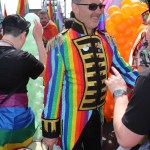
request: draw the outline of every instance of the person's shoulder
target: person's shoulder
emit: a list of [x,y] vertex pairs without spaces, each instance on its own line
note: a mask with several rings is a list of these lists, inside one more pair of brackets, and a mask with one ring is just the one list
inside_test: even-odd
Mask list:
[[59,45],[60,46],[63,42],[63,38],[61,33],[58,33],[58,34],[48,41],[46,48],[47,52],[48,51],[53,48],[57,47]]
[[114,37],[111,36],[107,31],[103,31],[97,30],[97,32],[101,35],[102,35],[106,38],[109,43],[114,43],[112,44],[116,43]]

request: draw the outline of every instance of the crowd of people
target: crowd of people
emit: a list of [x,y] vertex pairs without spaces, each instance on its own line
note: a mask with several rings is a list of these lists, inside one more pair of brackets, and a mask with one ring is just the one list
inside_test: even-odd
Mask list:
[[[59,33],[56,25],[49,17],[47,12],[42,10],[38,14],[40,21],[34,20],[33,36],[38,49],[39,59],[29,53],[22,50],[28,34],[31,23],[21,16],[17,14],[6,16],[2,23],[3,34],[0,41],[0,108],[0,150],[12,150],[24,148],[33,142],[33,137],[37,127],[35,123],[35,117],[33,111],[28,104],[27,85],[30,78],[35,79],[41,76],[44,81],[44,97],[43,101],[44,107],[41,116],[42,128],[42,143],[46,145],[51,150],[58,144],[62,150],[105,150],[103,147],[103,135],[105,118],[103,110],[106,100],[105,101],[108,88],[114,97],[114,113],[113,120],[114,134],[117,139],[118,145],[118,150],[125,150],[130,149],[134,150],[138,149],[142,150],[142,146],[146,145],[143,150],[150,150],[149,143],[150,126],[149,115],[149,86],[150,72],[149,67],[143,69],[139,71],[133,67],[133,64],[129,65],[120,55],[114,38],[109,35],[106,31],[99,31],[98,26],[100,17],[106,6],[99,0],[72,0],[72,10],[70,18],[64,21],[65,29]],[[146,26],[144,31],[145,35],[143,45],[139,45],[149,51],[150,34],[149,36],[150,29],[149,25],[150,21],[150,17],[145,20]],[[129,101],[128,92],[133,89],[132,95]],[[140,52],[138,52],[137,59],[140,57]],[[145,42],[147,42],[147,47],[144,46]],[[136,47],[132,54],[135,54]],[[147,2],[149,8],[150,1]]]

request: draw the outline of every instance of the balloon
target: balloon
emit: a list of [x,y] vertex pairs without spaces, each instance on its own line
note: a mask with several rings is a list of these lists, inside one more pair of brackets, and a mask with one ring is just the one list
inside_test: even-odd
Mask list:
[[148,7],[146,3],[141,3],[141,5],[140,3],[141,7],[146,7],[148,10]]
[[129,18],[127,17],[131,16],[132,12],[132,9],[130,5],[126,5],[121,8],[121,13],[124,18]]
[[[41,124],[41,115],[43,107],[44,88],[43,83],[43,78],[41,77],[39,77],[35,80],[30,79],[27,86],[28,92],[29,101],[29,105],[32,109],[35,115],[35,120],[39,125],[39,126],[36,132],[34,137],[37,138],[42,137],[41,128],[40,130]],[[25,19],[31,23],[31,25],[29,29],[29,33],[26,39],[26,41],[22,49],[30,53],[36,57],[38,59],[39,57],[37,47],[34,39],[32,33],[34,25],[34,20],[40,21],[39,17],[36,14],[32,13],[28,13],[25,17]]]
[[132,16],[136,16],[141,14],[141,6],[137,4],[134,4],[132,7]]
[[123,0],[121,3],[121,7],[125,6],[126,5],[131,5],[129,6],[133,5],[133,2],[130,0]]
[[[118,50],[120,54],[126,62],[129,62],[129,58],[131,49],[136,40],[137,32],[140,27],[142,24],[142,20],[141,13],[147,10],[148,10],[147,5],[137,0],[137,1],[126,0],[122,0],[121,4],[121,8],[117,9],[119,8],[116,6],[110,7],[108,12],[110,15],[107,21],[106,22],[106,26],[110,35],[114,36]],[[104,111],[105,117],[107,121],[111,120],[113,117],[113,108],[114,110],[113,98],[112,96],[109,92],[107,93],[106,102],[104,106]]]
[[118,6],[114,5],[113,4],[110,8],[109,6],[108,13],[110,15],[111,15],[115,12],[120,11],[120,8]]
[[107,31],[109,29],[114,29],[115,27],[115,25],[109,17],[106,21],[106,27]]
[[126,38],[122,37],[118,39],[116,39],[116,41],[118,45],[118,46],[122,46],[126,44],[127,41]]
[[124,33],[116,32],[115,38],[118,39],[123,37],[124,35]]
[[143,6],[141,8],[141,14],[147,10],[148,10],[148,8]]
[[135,0],[134,5],[136,4],[140,6],[140,8],[142,3],[140,1],[136,1]]
[[106,103],[105,103],[103,111],[106,121],[110,121],[113,117],[114,107],[114,100],[112,95],[110,91],[108,89],[106,97]]
[[132,28],[127,28],[125,32],[125,34],[128,38],[129,37],[133,35],[133,31]]
[[116,31],[120,33],[125,32],[125,31],[127,28],[127,24],[124,22],[121,23],[116,26]]
[[123,18],[122,14],[119,12],[114,12],[111,16],[111,18],[112,22],[117,23],[118,23],[122,22]]
[[126,24],[127,23],[129,27],[130,27],[136,24],[136,19],[134,17],[130,16],[127,18]]
[[138,27],[142,24],[143,20],[142,22],[142,18],[141,15],[137,15],[136,17],[135,15],[136,22],[135,26]]

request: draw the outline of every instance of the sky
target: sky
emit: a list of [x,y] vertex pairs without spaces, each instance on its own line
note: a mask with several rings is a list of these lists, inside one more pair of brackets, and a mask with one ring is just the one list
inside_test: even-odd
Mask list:
[[[12,14],[16,13],[18,2],[20,0],[0,0],[1,1],[2,11],[4,10],[4,5],[5,3],[7,14],[10,15],[8,14]],[[41,9],[41,5],[43,0],[28,0],[29,4],[29,8],[32,9]],[[66,10],[66,15],[67,19],[70,15],[71,7],[71,0],[66,0],[66,4],[67,8],[66,6],[67,9],[64,8],[66,7],[64,7],[61,9],[65,9],[61,11],[65,12],[63,11]],[[61,0],[59,1],[63,1],[65,0]]]

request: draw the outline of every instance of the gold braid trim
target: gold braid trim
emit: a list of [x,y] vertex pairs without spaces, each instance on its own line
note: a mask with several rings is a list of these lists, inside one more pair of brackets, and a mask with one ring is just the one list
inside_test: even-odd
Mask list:
[[43,118],[42,119],[42,133],[44,137],[51,138],[60,137],[62,134],[62,122],[59,118],[57,119],[48,120]]
[[[55,120],[45,120],[45,119],[42,119],[43,122],[44,122],[44,129],[46,132],[56,132],[57,128],[56,128],[56,123],[58,123],[60,120],[59,119],[55,119]],[[51,125],[51,128],[49,129],[49,123]],[[51,130],[49,131],[49,130]]]

